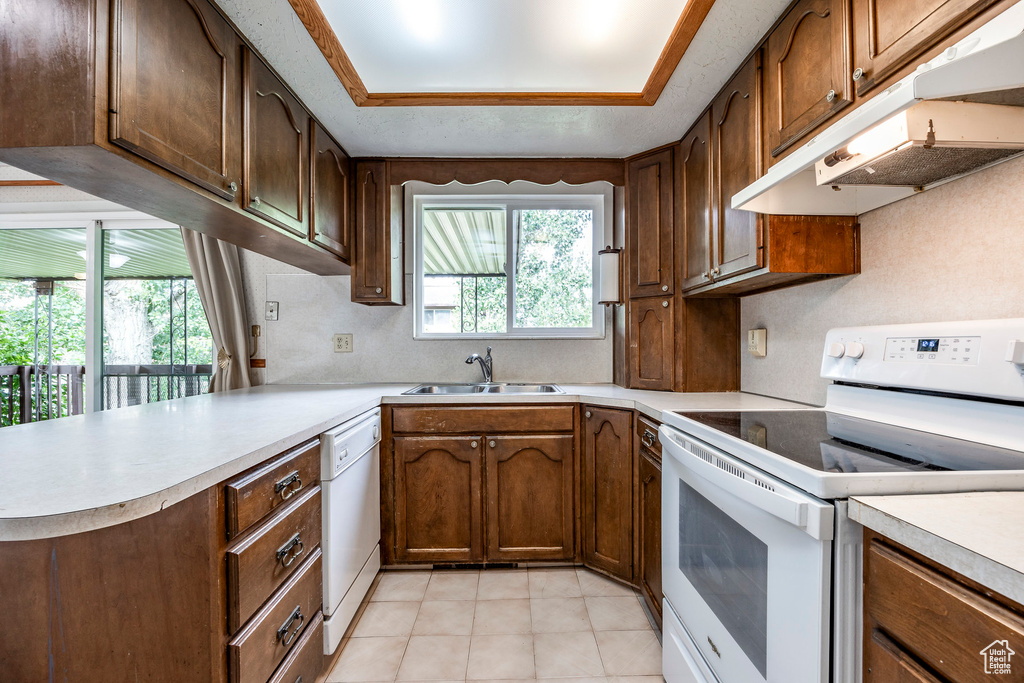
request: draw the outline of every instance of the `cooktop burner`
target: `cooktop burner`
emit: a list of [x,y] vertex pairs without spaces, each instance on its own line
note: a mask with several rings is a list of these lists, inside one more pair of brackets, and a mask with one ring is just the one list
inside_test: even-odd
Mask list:
[[682,416],[754,445],[816,471],[834,473],[1024,470],[1024,453],[819,410],[794,410],[786,411],[698,412],[677,412]]

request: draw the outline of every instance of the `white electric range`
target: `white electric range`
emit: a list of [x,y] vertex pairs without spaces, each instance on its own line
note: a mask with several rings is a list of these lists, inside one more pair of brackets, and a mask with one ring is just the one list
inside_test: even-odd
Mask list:
[[862,529],[845,515],[848,496],[1024,489],[1024,319],[834,329],[827,334],[820,375],[831,380],[824,409],[663,414],[663,489],[664,676],[668,683],[856,683],[861,680],[861,595]]

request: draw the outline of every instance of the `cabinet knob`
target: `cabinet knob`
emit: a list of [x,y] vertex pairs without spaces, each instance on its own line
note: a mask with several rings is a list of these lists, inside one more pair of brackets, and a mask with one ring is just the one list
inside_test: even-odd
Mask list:
[[590,417],[591,419],[592,415],[591,411],[586,411],[585,413],[585,417],[589,419]]
[[233,181],[229,183],[228,187],[229,191],[233,193],[237,192],[238,188],[238,187],[237,183]]
[[669,286],[667,285],[663,285],[661,289],[662,289],[663,292],[667,292],[669,290]]
[[471,448],[475,448],[474,449],[478,447],[478,442],[474,440],[475,441],[471,441]]
[[382,289],[381,287],[377,287],[375,290],[375,291],[377,294],[381,294],[383,290]]
[[720,273],[720,269],[716,267],[717,268],[715,268],[711,270],[711,274],[712,278],[716,277],[721,274]]
[[827,102],[831,102],[835,99],[836,95],[836,94],[835,90],[831,90],[827,93],[826,98]]
[[496,442],[494,440],[490,440],[488,443],[488,445],[490,448],[494,448],[496,446]]
[[260,206],[262,202],[259,196],[256,196],[252,198],[252,204],[255,206]]
[[702,274],[702,278],[706,280],[711,278],[710,277],[709,271],[704,271]]
[[662,304],[663,307],[666,308],[669,306],[669,302],[667,301],[663,301]]
[[864,75],[863,69],[858,67],[853,71],[852,78],[855,81],[859,81]]

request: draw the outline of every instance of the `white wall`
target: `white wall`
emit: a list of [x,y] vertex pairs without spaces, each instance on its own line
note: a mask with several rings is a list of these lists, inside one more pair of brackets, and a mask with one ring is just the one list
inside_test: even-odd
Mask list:
[[764,327],[768,329],[768,356],[760,359],[743,354],[740,387],[745,391],[819,404],[824,403],[827,382],[818,377],[825,332],[835,326],[1024,317],[1024,159],[1016,159],[861,216],[862,274],[810,284],[744,298],[741,307],[743,330]]

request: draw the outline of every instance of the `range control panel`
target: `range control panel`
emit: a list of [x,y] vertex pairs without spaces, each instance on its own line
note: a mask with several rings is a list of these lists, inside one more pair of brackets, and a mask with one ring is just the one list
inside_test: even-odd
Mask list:
[[822,355],[821,377],[838,382],[987,397],[1024,403],[1024,318],[1013,319],[905,324],[831,329],[827,334]]
[[934,337],[930,338],[908,337],[890,337],[886,340],[883,361],[909,362],[962,365],[966,364],[977,365],[980,358],[981,338],[976,336],[965,337]]

